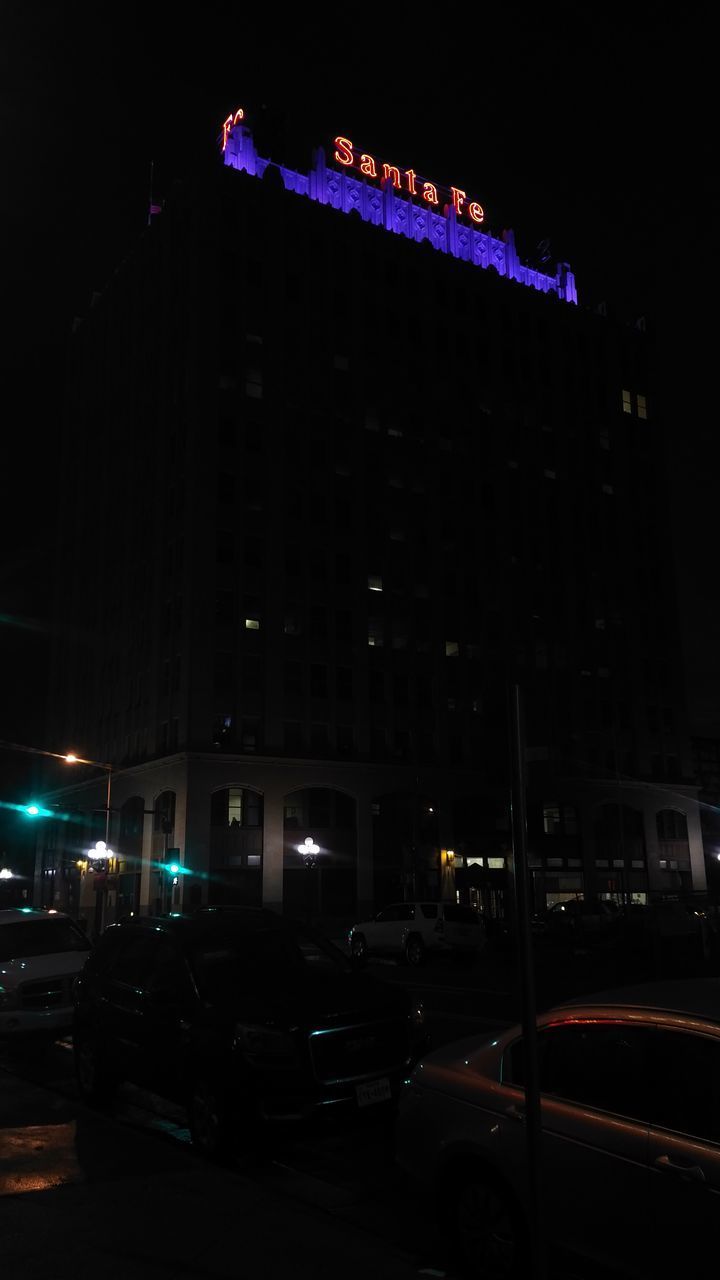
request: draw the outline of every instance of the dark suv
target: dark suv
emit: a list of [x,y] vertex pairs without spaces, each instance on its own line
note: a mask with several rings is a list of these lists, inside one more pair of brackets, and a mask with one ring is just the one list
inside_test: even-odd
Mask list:
[[409,1068],[427,1047],[422,1008],[402,990],[356,973],[348,960],[322,936],[263,909],[205,909],[192,916],[144,918],[112,926],[104,933],[76,983],[74,1037],[76,1072],[82,1094],[91,1101],[106,1102],[119,1081],[130,1081],[187,1106],[192,1139],[207,1155],[218,1155],[256,1137],[263,1120],[303,1120],[319,1110],[375,1108],[394,1099]]

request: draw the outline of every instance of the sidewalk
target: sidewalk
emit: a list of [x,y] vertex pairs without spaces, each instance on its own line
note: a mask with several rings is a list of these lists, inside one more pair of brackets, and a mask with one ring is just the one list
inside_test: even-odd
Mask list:
[[[22,1189],[0,1197],[0,1231],[3,1280],[143,1280],[338,1280],[366,1280],[369,1276],[398,1280],[415,1280],[419,1263],[391,1243],[373,1234],[372,1223],[365,1231],[361,1205],[358,1225],[348,1221],[345,1207],[316,1207],[274,1188],[266,1175],[256,1180],[237,1171],[212,1166],[185,1150],[116,1123],[82,1107],[72,1107],[61,1123],[45,1125],[29,1149],[38,1166],[37,1191],[30,1175]],[[0,1168],[17,1166],[18,1130],[0,1128]],[[23,1082],[24,1105],[47,1107],[49,1094]],[[57,1170],[60,1184],[48,1186],[47,1165]]]

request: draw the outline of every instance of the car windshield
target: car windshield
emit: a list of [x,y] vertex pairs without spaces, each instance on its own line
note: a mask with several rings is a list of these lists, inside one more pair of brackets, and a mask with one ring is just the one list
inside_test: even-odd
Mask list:
[[459,906],[446,906],[444,910],[445,918],[446,922],[476,925],[480,926],[480,918],[478,912],[471,907]]
[[0,962],[62,952],[90,950],[90,943],[80,930],[68,919],[48,919],[44,920],[21,921],[0,925]]
[[309,976],[313,973],[343,974],[352,968],[347,959],[330,943],[309,932],[274,929],[219,938],[195,948],[191,962],[200,995],[204,999],[212,1001],[226,997],[237,991],[277,985],[297,976]]

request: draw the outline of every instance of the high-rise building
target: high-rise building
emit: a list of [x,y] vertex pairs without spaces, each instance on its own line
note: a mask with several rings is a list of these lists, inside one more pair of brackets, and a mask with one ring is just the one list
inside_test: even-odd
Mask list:
[[[644,332],[579,306],[569,267],[521,263],[511,233],[490,234],[480,202],[336,138],[304,173],[259,157],[244,116],[226,121],[217,172],[176,190],[75,333],[58,528],[58,619],[51,706],[51,743],[113,766],[110,844],[119,861],[116,876],[93,875],[110,915],[222,899],[339,917],[404,897],[457,893],[502,912],[509,852],[507,690],[518,682],[526,705],[530,854],[537,906],[579,893],[638,898],[704,886],[703,852],[685,725],[666,519],[661,417],[651,395]],[[45,825],[36,873],[43,899],[77,903],[79,860],[104,830],[104,773],[87,777],[55,798],[76,820]]]

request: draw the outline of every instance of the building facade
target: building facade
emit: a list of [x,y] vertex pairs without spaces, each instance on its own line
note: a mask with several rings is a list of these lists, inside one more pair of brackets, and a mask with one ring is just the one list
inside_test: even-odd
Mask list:
[[703,851],[684,714],[666,523],[661,420],[651,398],[644,332],[578,306],[574,277],[564,263],[551,275],[520,262],[511,233],[489,234],[480,204],[370,156],[340,137],[303,173],[258,157],[246,119],[228,119],[217,171],[176,191],[75,332],[58,527],[58,603],[50,729],[52,744],[113,765],[110,875],[83,870],[85,852],[104,830],[103,777],[55,793],[62,819],[43,826],[38,849],[37,897],[72,905],[99,895],[106,916],[211,901],[253,902],[324,917],[349,917],[401,896],[460,894],[496,914],[505,910],[510,836],[507,688],[520,684],[527,716],[530,849],[537,906],[577,893],[627,897],[704,888]]

